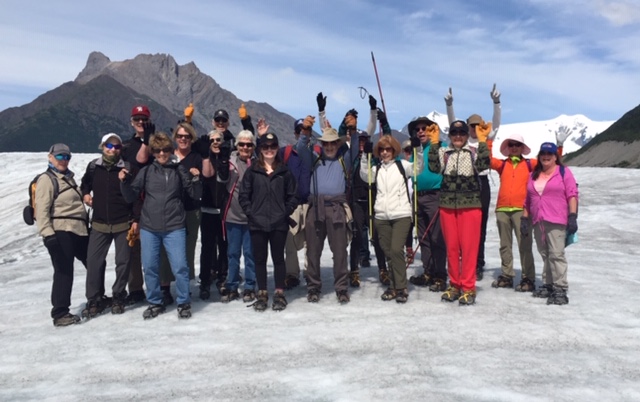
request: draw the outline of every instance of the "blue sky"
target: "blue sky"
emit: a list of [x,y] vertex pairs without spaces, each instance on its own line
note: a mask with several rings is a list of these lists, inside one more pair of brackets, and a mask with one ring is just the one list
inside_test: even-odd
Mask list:
[[594,120],[616,120],[639,103],[640,78],[640,2],[636,0],[593,0],[369,1],[365,0],[283,1],[155,1],[136,4],[119,0],[99,3],[71,1],[4,0],[0,16],[0,53],[4,58],[0,71],[0,110],[29,103],[40,94],[75,78],[84,66],[90,51],[100,51],[113,61],[127,60],[141,53],[164,53],[172,55],[180,65],[192,61],[204,72],[241,99],[265,102],[295,117],[316,113],[315,96],[321,90],[328,96],[327,111],[331,122],[339,122],[346,111],[353,107],[365,113],[369,106],[356,89],[363,86],[380,99],[371,60],[374,51],[391,126],[401,128],[414,116],[435,110],[445,113],[443,96],[452,86],[456,113],[462,119],[475,112],[489,118],[492,108],[489,92],[494,82],[502,93],[503,124],[550,119],[562,114],[583,114]]

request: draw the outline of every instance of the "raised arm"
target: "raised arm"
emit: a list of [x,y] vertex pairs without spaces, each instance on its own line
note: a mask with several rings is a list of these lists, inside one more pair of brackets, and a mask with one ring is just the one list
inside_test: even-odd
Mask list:
[[444,98],[446,106],[447,114],[449,125],[454,121],[456,120],[454,111],[453,106],[453,101],[452,88],[450,87],[448,92],[445,96]]

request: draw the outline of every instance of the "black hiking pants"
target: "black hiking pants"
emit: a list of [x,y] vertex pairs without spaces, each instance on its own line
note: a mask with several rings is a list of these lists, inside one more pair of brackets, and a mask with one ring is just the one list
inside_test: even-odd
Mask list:
[[106,259],[112,240],[115,244],[115,269],[116,277],[112,289],[112,294],[114,298],[121,297],[126,290],[127,283],[129,278],[129,261],[131,248],[129,247],[127,238],[128,230],[116,233],[105,233],[99,232],[93,229],[90,234],[88,243],[87,260],[86,295],[87,299],[96,301],[105,295],[105,281]]

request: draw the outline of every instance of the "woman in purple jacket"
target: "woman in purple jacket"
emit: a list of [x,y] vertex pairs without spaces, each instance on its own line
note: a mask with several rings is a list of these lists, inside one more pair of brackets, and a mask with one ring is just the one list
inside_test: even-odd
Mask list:
[[567,291],[568,287],[567,274],[567,263],[564,252],[567,236],[576,233],[578,229],[577,221],[578,190],[576,181],[571,171],[563,165],[557,153],[557,145],[547,142],[542,144],[537,158],[539,163],[534,169],[527,183],[527,192],[521,224],[521,234],[526,237],[532,224],[537,247],[544,263],[542,278],[543,286],[533,293],[533,297],[547,297],[547,304],[555,304],[562,305],[568,303]]

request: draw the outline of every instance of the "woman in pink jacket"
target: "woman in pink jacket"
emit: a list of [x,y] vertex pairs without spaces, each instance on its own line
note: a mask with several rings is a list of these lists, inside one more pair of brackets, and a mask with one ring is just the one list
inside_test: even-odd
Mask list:
[[555,304],[562,305],[568,303],[567,291],[568,287],[567,274],[567,263],[564,252],[567,236],[576,233],[578,228],[577,223],[578,190],[576,181],[571,171],[563,165],[557,153],[557,145],[547,142],[542,144],[537,158],[539,163],[534,169],[527,183],[527,192],[520,229],[522,236],[527,236],[532,224],[538,250],[544,262],[542,278],[543,286],[533,293],[533,297],[547,297],[547,304]]

